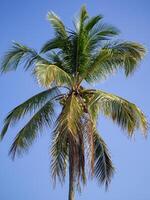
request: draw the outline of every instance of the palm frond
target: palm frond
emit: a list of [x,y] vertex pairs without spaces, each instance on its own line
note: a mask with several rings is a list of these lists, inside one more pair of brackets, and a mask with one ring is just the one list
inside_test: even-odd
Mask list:
[[5,73],[9,71],[16,70],[19,64],[24,63],[24,66],[25,70],[26,70],[34,64],[39,61],[44,63],[48,63],[48,61],[43,58],[33,49],[29,48],[25,46],[15,42],[15,44],[14,42],[11,50],[7,52],[2,61],[1,66],[1,73]]
[[53,82],[57,84],[58,85],[71,85],[71,76],[66,72],[62,69],[55,65],[49,65],[45,64],[37,63],[35,71],[35,74],[39,83],[43,86],[46,87],[50,87],[50,86]]
[[[118,29],[112,26],[100,23],[100,25],[98,24],[94,26],[94,23],[93,25],[94,27],[89,31],[85,30],[88,28],[90,28],[91,27],[86,27],[86,25],[81,29],[79,33],[74,36],[74,40],[73,41],[76,45],[76,50],[74,51],[75,57],[76,68],[79,73],[79,74],[83,78],[85,73],[87,78],[87,70],[89,75],[90,73],[89,71],[95,70],[94,69],[99,65],[97,64],[102,62],[104,58],[103,57],[109,54],[109,59],[110,57],[110,52],[104,50],[98,54],[93,53],[98,51],[97,50],[101,48],[102,44],[102,41],[114,36],[118,34],[119,33]],[[100,17],[95,18],[95,22],[96,24],[96,20],[100,19]],[[94,81],[94,76],[92,77]]]
[[107,40],[111,38],[112,37],[117,36],[120,32],[117,28],[111,25],[104,23],[100,22],[88,33],[92,36],[92,40],[93,38],[97,43],[102,40]]
[[84,150],[88,161],[87,163],[89,166],[89,171],[92,176],[93,176],[94,170],[94,140],[93,136],[94,128],[94,124],[91,117],[91,113],[87,112],[89,113],[84,114],[82,118],[81,129],[81,134],[82,134],[84,138],[84,142],[85,150]]
[[99,103],[99,110],[105,115],[111,118],[113,121],[118,123],[123,129],[127,130],[129,136],[133,136],[135,129],[139,129],[140,127],[145,137],[147,133],[148,124],[147,120],[143,112],[134,104],[124,99],[113,94],[111,94],[98,90],[100,91],[96,91],[94,95],[93,93],[93,100],[91,100],[90,106],[95,103]]
[[76,135],[79,129],[80,118],[83,112],[82,109],[82,107],[79,102],[77,97],[73,94],[72,94],[68,96],[68,97],[65,101],[62,111],[58,118],[56,122],[56,126],[55,131],[57,132],[61,132],[62,134],[67,130],[74,136]]
[[81,184],[81,181],[84,186],[86,182],[85,165],[85,161],[84,148],[84,144],[83,135],[81,134],[81,130],[80,130],[77,136],[77,138],[75,141],[73,137],[69,137],[69,171],[70,175],[69,175],[72,180],[73,180],[76,185],[78,191],[81,191],[81,187],[80,182]]
[[112,163],[111,158],[108,151],[107,147],[101,136],[100,136],[96,130],[94,132],[94,145],[95,153],[94,151],[95,159],[94,174],[96,178],[100,184],[105,184],[106,190],[108,186],[114,173],[114,167]]
[[56,36],[58,36],[62,38],[66,38],[67,36],[67,34],[65,26],[58,16],[53,12],[48,12],[47,17],[55,31]]
[[54,97],[61,93],[59,92],[57,87],[54,87],[35,95],[29,99],[27,100],[23,103],[13,109],[8,115],[5,119],[4,122],[4,126],[1,133],[0,137],[2,140],[7,131],[9,126],[11,125],[15,125],[18,121],[28,113],[30,113],[34,112],[45,104],[49,99]]
[[[82,75],[88,83],[89,82],[93,82],[97,80],[100,80],[106,77],[106,72],[109,66],[109,65],[107,66],[106,60],[108,61],[111,55],[111,52],[106,50],[101,50],[99,54],[98,53],[90,67],[86,69],[87,71]],[[106,63],[104,66],[101,64]],[[112,64],[111,67],[112,68],[113,68]]]
[[[86,184],[86,180],[85,165],[85,150],[84,135],[82,133],[83,128],[83,124],[81,124],[80,129],[80,131],[78,133],[78,139],[77,152],[78,156],[77,156],[78,158],[76,164],[76,176],[78,179],[78,186],[81,179],[82,182],[84,186]],[[92,159],[91,161],[91,167],[92,165]],[[79,188],[80,190],[80,187]]]
[[85,25],[85,30],[88,32],[92,30],[98,23],[103,17],[102,15],[96,15],[98,16],[91,17],[87,22]]
[[79,14],[76,18],[74,22],[74,23],[77,33],[81,32],[81,31],[83,27],[85,22],[88,18],[89,17],[85,6],[82,6]]
[[68,133],[66,132],[62,134],[59,132],[54,131],[53,136],[51,151],[51,170],[52,178],[54,182],[55,185],[57,176],[61,183],[63,183],[66,175],[66,170],[68,158],[68,144],[69,146],[67,135],[68,137]]
[[73,69],[73,73],[74,73],[76,77],[78,73],[80,74],[83,69],[84,71],[84,67],[87,63],[89,58],[88,52],[89,52],[87,47],[86,49],[87,38],[87,34],[84,27],[85,23],[88,18],[88,14],[85,6],[82,6],[81,10],[80,11],[79,15],[76,19],[74,23],[75,25],[76,31],[72,33],[71,38],[71,53],[70,57],[72,58],[71,60],[71,64]]
[[9,154],[13,157],[11,158],[14,159],[16,154],[19,155],[23,154],[22,153],[27,151],[32,144],[35,139],[38,135],[39,130],[41,132],[45,126],[50,126],[53,120],[54,111],[53,108],[53,103],[50,101],[48,101],[30,120],[19,132],[16,137],[10,149],[10,150]]
[[122,56],[122,60],[123,60],[122,64],[124,68],[126,76],[127,76],[133,73],[137,67],[139,63],[143,58],[145,56],[146,50],[144,46],[140,44],[133,42],[123,42],[118,44],[114,46],[113,45],[112,52],[114,52],[114,56],[118,57],[117,56],[116,54],[118,54]]
[[56,52],[52,51],[53,52],[47,53],[48,60],[49,58],[51,62],[52,63],[62,69],[70,75],[71,74],[72,75],[71,71],[72,71],[69,65],[67,65],[64,59],[63,55],[61,51],[60,52]]
[[90,104],[89,108],[89,112],[92,120],[95,125],[96,125],[99,113],[100,110],[99,103],[94,102],[96,103],[92,104]]
[[88,71],[85,77],[88,82],[91,82],[96,80],[100,80],[115,72],[119,69],[124,69],[126,76],[130,75],[131,74],[135,71],[138,66],[139,62],[141,61],[145,54],[145,48],[141,45],[137,43],[131,42],[118,42],[114,43],[109,43],[104,46],[97,55],[94,60],[90,67],[86,70]]
[[61,37],[56,37],[46,42],[41,49],[41,51],[39,52],[44,53],[51,50],[58,49],[63,49],[66,43],[66,39],[62,39]]
[[[80,171],[83,166],[83,163],[80,163],[80,167],[78,166],[80,168],[76,168],[79,163],[81,160],[81,155],[79,155],[79,150],[81,154],[81,152],[79,146],[79,142],[81,138],[79,140],[80,120],[82,113],[82,109],[78,101],[76,96],[72,93],[66,100],[65,104],[56,122],[55,128],[53,132],[53,138],[52,151],[51,149],[52,155],[51,168],[52,172],[52,176],[55,182],[57,176],[61,182],[63,182],[66,174],[66,166],[69,154],[69,148],[72,148],[72,152],[71,156],[75,159],[77,158],[75,165],[74,170],[80,174]],[[81,147],[82,145],[80,141],[80,143]]]
[[65,60],[67,61],[67,65],[70,65],[72,69],[72,74],[74,74],[77,78],[77,74],[80,74],[83,69],[84,71],[84,65],[85,67],[87,63],[90,58],[88,52],[89,54],[88,48],[85,47],[87,41],[86,40],[86,35],[82,31],[77,34],[76,32],[75,34],[71,36],[71,42],[70,51],[66,52]]
[[[94,23],[90,30],[85,30],[87,29],[86,24],[84,28],[86,35],[86,41],[85,48],[87,48],[89,50],[91,58],[89,59],[93,60],[93,58],[96,52],[97,52],[101,49],[103,45],[105,40],[109,40],[113,37],[118,35],[119,34],[119,30],[115,27],[111,25],[106,24],[101,22],[101,20],[96,23],[96,20],[95,22],[95,26]],[[91,64],[91,63],[92,62],[88,63]],[[92,22],[92,17],[91,20]]]
[[[58,178],[62,184],[64,182],[66,174],[66,169],[68,162],[70,163],[71,167],[71,173],[73,174],[74,178],[74,182],[77,182],[77,189],[79,189],[80,179],[84,185],[86,181],[85,168],[84,148],[83,134],[82,136],[79,131],[77,136],[76,134],[76,138],[78,138],[78,140],[74,140],[74,139],[67,128],[64,128],[63,135],[62,132],[57,132],[56,128],[53,134],[53,139],[51,151],[52,158],[51,161],[51,167],[52,177],[54,181],[55,184],[56,182],[56,178]],[[69,151],[70,153],[70,159],[69,156]]]

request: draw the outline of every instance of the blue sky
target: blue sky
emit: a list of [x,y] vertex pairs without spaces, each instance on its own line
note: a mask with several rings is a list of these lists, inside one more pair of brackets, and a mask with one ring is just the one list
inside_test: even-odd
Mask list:
[[[137,41],[145,45],[148,50],[150,47],[150,33],[149,24],[150,14],[149,10],[150,4],[148,0],[128,0],[124,1],[118,0],[106,0],[70,1],[64,0],[60,1],[56,0],[54,1],[42,0],[44,1],[30,0],[23,1],[17,0],[0,0],[0,58],[11,45],[12,40],[25,44],[38,50],[44,42],[48,40],[53,35],[51,27],[46,19],[46,15],[48,11],[53,10],[63,19],[67,26],[72,26],[72,20],[74,15],[80,8],[83,4],[87,5],[88,10],[91,15],[103,14],[105,21],[118,27],[121,31],[120,39]],[[113,161],[116,167],[116,172],[108,191],[109,192],[105,192],[104,187],[99,187],[95,180],[89,181],[87,185],[83,190],[81,195],[76,194],[76,200],[91,200],[92,198],[95,200],[101,199],[106,200],[150,200],[149,182],[150,178],[150,159],[149,155],[150,149],[150,142],[149,137],[146,141],[137,130],[136,137],[132,140],[128,140],[124,132],[110,121],[101,117],[99,129],[108,146],[112,156]],[[38,200],[59,199],[63,200],[67,199],[68,180],[62,188],[59,183],[54,190],[50,177],[49,168],[50,159],[49,156],[49,148],[51,140],[51,130],[45,131],[42,137],[39,137],[30,150],[28,154],[26,154],[21,158],[16,159],[14,162],[8,157],[8,151],[11,143],[15,135],[23,123],[21,123],[15,128],[9,129],[8,134],[0,145],[0,199],[3,200],[31,200],[35,199]],[[150,120],[150,108],[149,104],[150,100],[149,88],[150,66],[150,54],[148,52],[140,67],[134,75],[126,80],[123,73],[119,73],[105,81],[94,86],[97,88],[103,89],[126,98],[135,103],[143,110]],[[1,98],[0,105],[0,129],[2,126],[2,122],[7,113],[14,107],[41,90],[36,84],[29,74],[24,72],[20,69],[15,73],[12,72],[0,77]]]

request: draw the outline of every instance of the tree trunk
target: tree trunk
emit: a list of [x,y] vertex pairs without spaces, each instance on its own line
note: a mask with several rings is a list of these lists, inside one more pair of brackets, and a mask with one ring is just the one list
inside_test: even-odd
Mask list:
[[74,169],[73,171],[74,164],[72,159],[71,150],[70,148],[69,150],[69,191],[68,200],[74,200]]

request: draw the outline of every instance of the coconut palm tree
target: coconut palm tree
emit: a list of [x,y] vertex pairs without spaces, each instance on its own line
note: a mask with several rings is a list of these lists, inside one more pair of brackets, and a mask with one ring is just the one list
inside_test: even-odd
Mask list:
[[[4,57],[1,66],[1,72],[5,73],[11,70],[16,70],[18,66],[23,65],[25,70],[29,70],[37,80],[39,84],[46,88],[44,91],[32,97],[12,110],[4,120],[4,126],[1,133],[1,139],[4,137],[9,127],[16,124],[22,118],[27,114],[32,114],[31,118],[23,128],[19,131],[14,140],[9,152],[12,158],[28,150],[43,127],[54,125],[52,133],[51,158],[51,171],[54,182],[58,179],[62,184],[65,180],[67,167],[68,167],[69,177],[69,193],[68,200],[74,200],[75,189],[80,189],[80,185],[86,183],[87,172],[92,177],[96,177],[99,183],[103,184],[107,187],[110,182],[114,172],[114,168],[106,144],[97,130],[98,116],[102,114],[111,119],[127,132],[128,136],[132,137],[136,129],[141,129],[144,136],[147,134],[147,121],[142,111],[134,104],[120,97],[101,90],[92,89],[88,86],[94,82],[102,80],[121,69],[124,71],[127,77],[134,72],[145,53],[145,48],[141,45],[135,42],[119,41],[113,38],[119,34],[118,29],[110,25],[103,23],[103,17],[99,15],[90,18],[84,5],[80,11],[79,15],[75,18],[73,30],[67,28],[55,13],[49,12],[47,16],[54,30],[55,36],[44,44],[39,53],[32,49],[18,43],[14,43],[12,47]],[[59,105],[59,114],[54,115],[56,105]]]

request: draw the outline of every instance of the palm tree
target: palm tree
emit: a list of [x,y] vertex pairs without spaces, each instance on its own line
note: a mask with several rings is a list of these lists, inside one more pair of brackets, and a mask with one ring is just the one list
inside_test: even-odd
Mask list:
[[[12,158],[23,153],[29,149],[35,139],[45,126],[51,126],[55,120],[55,124],[52,133],[51,160],[51,171],[54,182],[58,179],[62,184],[65,179],[67,167],[69,172],[69,194],[68,199],[73,200],[75,189],[80,189],[80,184],[85,185],[87,172],[92,177],[96,177],[99,183],[103,184],[107,187],[110,182],[114,172],[114,168],[106,145],[96,127],[98,122],[98,115],[100,113],[110,118],[119,125],[122,129],[126,130],[129,137],[133,136],[136,129],[140,128],[145,136],[147,135],[147,121],[142,111],[134,104],[118,96],[100,90],[90,89],[89,84],[96,81],[100,81],[120,69],[124,70],[126,77],[134,72],[145,53],[145,48],[138,43],[125,41],[119,41],[112,38],[119,34],[118,29],[103,22],[101,14],[90,18],[84,5],[74,21],[74,30],[68,29],[54,12],[49,12],[47,16],[54,30],[55,36],[43,45],[39,54],[33,49],[15,42],[11,50],[5,55],[1,65],[1,72],[5,73],[11,70],[16,70],[19,65],[23,63],[25,70],[29,70],[32,74],[45,89],[44,91],[32,97],[12,110],[4,120],[4,126],[1,133],[1,140],[5,135],[10,125],[14,125],[27,114],[32,114],[31,118],[28,122],[19,132],[16,136],[9,152]],[[55,117],[55,105],[59,105],[60,113]]]

